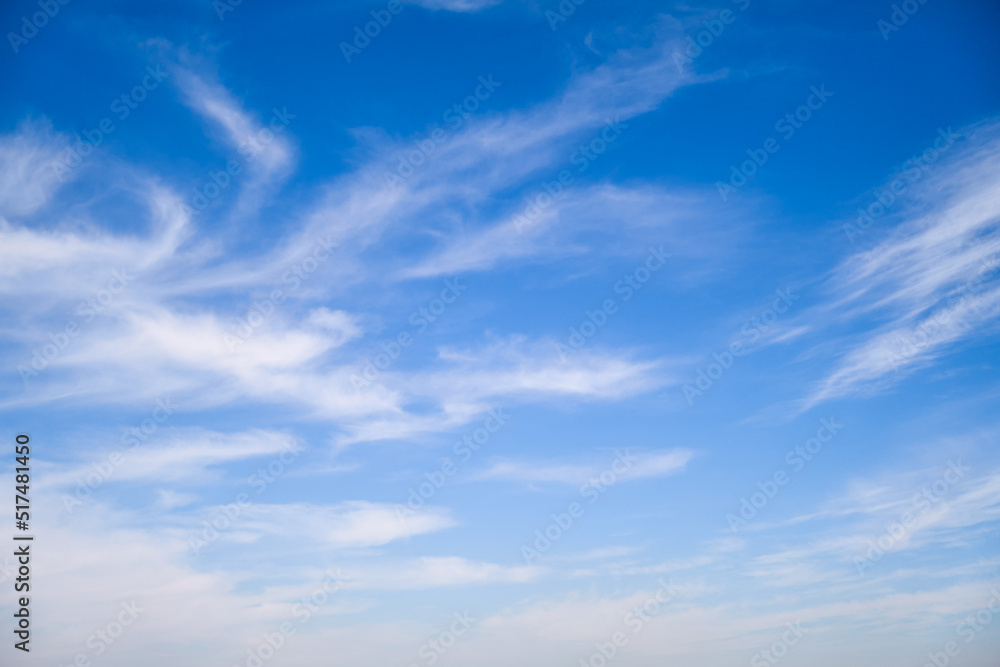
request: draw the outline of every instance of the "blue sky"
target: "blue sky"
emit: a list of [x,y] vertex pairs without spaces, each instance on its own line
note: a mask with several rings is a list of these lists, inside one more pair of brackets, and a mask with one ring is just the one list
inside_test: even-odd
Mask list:
[[[745,0],[705,4],[451,0],[270,4],[255,2],[17,2],[5,4],[0,127],[0,261],[3,439],[31,434],[34,555],[33,658],[5,644],[3,663],[126,665],[689,665],[991,665],[1000,648],[998,389],[1000,289],[1000,8],[989,2],[809,2]],[[12,558],[0,559],[4,616],[13,611]]]

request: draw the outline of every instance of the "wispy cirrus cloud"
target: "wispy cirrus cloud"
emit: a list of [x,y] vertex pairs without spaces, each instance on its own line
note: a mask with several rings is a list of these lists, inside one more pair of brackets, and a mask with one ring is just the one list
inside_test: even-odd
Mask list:
[[[574,485],[580,485],[591,479],[598,479],[608,465],[556,464],[540,462],[514,461],[501,461],[495,462],[487,469],[475,475],[475,479],[497,479],[528,483],[554,483]],[[615,481],[623,481],[659,477],[674,474],[683,470],[695,454],[689,449],[676,449],[665,451],[624,449],[627,465],[622,472],[615,471]]]
[[145,181],[145,191],[138,199],[146,214],[147,234],[143,236],[111,233],[88,220],[81,231],[78,219],[76,229],[54,224],[49,230],[1,222],[5,242],[0,245],[0,290],[12,297],[28,298],[34,300],[73,302],[105,285],[113,270],[141,271],[162,270],[167,262],[176,264],[178,250],[191,233],[190,216],[184,211],[182,202],[170,189],[154,181]]
[[0,217],[17,217],[30,214],[43,207],[63,184],[53,165],[69,144],[68,138],[55,132],[51,123],[45,119],[28,119],[21,122],[15,132],[0,136]]
[[[531,109],[470,120],[426,167],[399,188],[389,188],[383,177],[383,159],[396,149],[390,145],[352,173],[324,184],[313,202],[297,207],[287,233],[266,256],[217,261],[227,241],[213,238],[191,220],[183,201],[165,185],[145,191],[156,235],[143,240],[97,230],[88,235],[65,231],[40,232],[11,228],[22,270],[37,269],[42,254],[68,268],[67,275],[92,273],[94,266],[123,265],[144,271],[144,279],[106,309],[93,337],[82,339],[49,365],[44,383],[14,400],[19,405],[43,403],[56,398],[144,401],[151,397],[130,389],[138,376],[159,378],[157,385],[204,406],[251,400],[294,405],[316,417],[339,421],[346,441],[402,437],[461,425],[495,401],[558,397],[611,401],[671,383],[660,360],[636,360],[629,354],[613,351],[584,353],[568,363],[554,359],[544,342],[515,337],[505,343],[485,342],[461,352],[443,349],[432,371],[415,376],[395,369],[382,375],[379,387],[359,394],[348,379],[357,369],[349,358],[351,343],[364,336],[358,313],[326,307],[337,285],[384,283],[386,273],[368,263],[367,249],[377,240],[392,245],[410,242],[405,230],[415,219],[446,218],[470,207],[483,207],[487,219],[503,220],[487,210],[497,195],[515,188],[534,187],[536,175],[567,160],[575,141],[615,119],[625,120],[654,109],[676,89],[695,80],[674,65],[668,42],[649,47],[621,51],[604,64],[576,74],[559,94]],[[521,241],[510,236],[510,226],[500,221],[473,233],[488,235],[473,248],[459,236],[432,250],[415,268],[389,275],[396,281],[489,267],[504,259],[538,259],[588,226]],[[660,212],[665,205],[692,217],[701,206],[696,197],[665,194],[650,185],[632,189],[601,186],[581,189],[566,201],[570,212],[590,214],[589,228],[597,231],[613,217],[627,223],[636,238],[668,224]],[[171,68],[185,104],[206,120],[233,151],[265,127],[211,76],[179,66]],[[326,257],[315,278],[299,292],[288,295],[297,305],[280,310],[236,350],[224,348],[234,320],[245,313],[244,302],[227,306],[232,289],[269,290],[302,261],[303,251],[316,248],[318,237]],[[276,136],[256,158],[257,176],[273,183],[294,168],[294,150],[285,136]],[[104,368],[100,383],[82,385],[73,378],[94,363]],[[436,409],[413,412],[406,405],[428,399]],[[210,307],[181,304],[211,295],[218,299]],[[304,303],[324,303],[304,316],[293,315]],[[32,282],[36,295],[57,288]]]
[[[203,484],[218,477],[219,465],[288,452],[294,454],[300,451],[302,447],[293,436],[286,433],[257,429],[233,433],[212,432],[201,429],[163,429],[153,439],[136,448],[122,446],[105,453],[105,457],[116,451],[123,461],[111,468],[106,476],[109,483],[126,482]],[[94,463],[81,465],[49,464],[47,472],[39,486],[44,489],[49,486],[74,485],[94,471]],[[102,464],[107,465],[99,450],[93,448],[88,454],[98,458]],[[140,441],[133,436],[132,441],[137,445]],[[209,474],[213,467],[217,475]]]
[[228,89],[191,70],[175,67],[176,78],[186,104],[200,115],[213,124],[229,147],[245,158],[251,157],[264,172],[262,176],[273,182],[292,168],[294,161],[294,150],[287,137],[281,134],[275,134],[274,130],[245,109]]
[[443,10],[455,12],[476,12],[500,4],[504,0],[406,0],[408,4],[414,4],[432,10]]
[[[345,501],[334,505],[320,505],[308,503],[265,504],[255,503],[244,508],[231,531],[221,533],[220,540],[242,544],[248,541],[298,539],[305,543],[320,545],[333,549],[353,549],[383,546],[394,541],[447,529],[457,524],[446,509],[432,508],[414,517],[412,522],[400,522],[392,504],[366,501]],[[222,508],[206,507],[200,512],[210,518]],[[197,521],[192,521],[192,526],[198,526]]]
[[862,330],[840,335],[840,346],[844,351],[833,370],[817,384],[802,406],[807,407],[862,391],[880,391],[895,385],[904,375],[934,363],[958,344],[995,332],[1000,308],[1000,158],[1000,127],[994,120],[963,131],[962,146],[940,159],[927,178],[905,195],[909,200],[898,205],[900,222],[888,231],[873,230],[874,246],[847,256],[832,272],[827,283],[825,300],[788,324],[800,334],[819,330],[819,320],[838,327],[853,325]]

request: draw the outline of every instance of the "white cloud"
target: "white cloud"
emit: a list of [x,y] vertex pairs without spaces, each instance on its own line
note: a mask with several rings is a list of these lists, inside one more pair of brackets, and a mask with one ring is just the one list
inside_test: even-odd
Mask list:
[[[863,389],[872,390],[890,386],[909,371],[932,363],[959,343],[994,331],[1000,304],[1000,216],[1000,125],[995,123],[968,129],[966,144],[940,160],[926,180],[905,193],[910,205],[897,203],[905,219],[872,248],[852,254],[837,267],[830,280],[831,300],[807,313],[806,317],[828,322],[874,320],[880,325],[861,334],[845,339],[847,350],[836,369],[820,382],[805,403],[806,407]],[[869,234],[877,236],[880,230],[875,226]],[[876,223],[888,226],[890,217]]]
[[[492,464],[490,468],[476,475],[476,479],[503,479],[531,483],[560,483],[574,485],[579,485],[599,476],[610,464],[599,465],[559,464],[532,463],[524,461],[500,461]],[[690,450],[678,449],[667,451],[638,451],[627,448],[621,448],[629,467],[615,474],[615,479],[619,481],[648,478],[669,475],[683,470],[694,454]]]
[[332,311],[324,307],[313,310],[309,314],[306,323],[317,327],[333,337],[332,345],[338,347],[351,340],[360,337],[363,332],[359,325],[357,317],[341,310]]
[[486,470],[476,476],[480,479],[503,479],[524,482],[554,482],[568,484],[581,484],[586,480],[587,476],[595,472],[595,468],[586,466],[574,465],[556,465],[534,464],[526,462],[500,461],[493,464]]
[[190,232],[189,218],[182,208],[180,200],[170,191],[154,182],[145,182],[142,203],[148,208],[150,233],[146,238],[113,235],[90,224],[83,232],[61,228],[41,230],[0,222],[0,231],[4,241],[0,246],[0,291],[18,297],[60,299],[73,303],[83,296],[93,296],[98,289],[106,286],[115,269],[129,274],[161,268],[164,261],[173,257]]
[[19,124],[15,132],[0,136],[0,217],[24,216],[33,213],[45,205],[62,184],[53,165],[70,144],[64,136],[56,134],[47,120],[36,120],[28,119]]
[[691,252],[691,229],[706,230],[706,218],[717,221],[731,217],[732,213],[717,207],[708,194],[681,194],[646,185],[626,187],[608,184],[570,188],[531,218],[523,217],[527,205],[522,201],[515,210],[486,228],[469,230],[444,242],[440,248],[416,265],[403,269],[399,274],[401,278],[423,278],[494,269],[502,263],[516,261],[554,262],[567,257],[592,254],[593,248],[586,244],[568,240],[587,231],[596,232],[613,228],[620,231],[618,238],[602,247],[602,256],[643,254],[654,239],[669,241],[669,253],[681,248]]
[[419,380],[422,386],[437,393],[447,388],[455,398],[462,397],[471,402],[499,396],[536,393],[602,399],[621,398],[650,390],[675,381],[665,370],[666,362],[659,360],[634,361],[622,354],[609,353],[602,350],[581,350],[563,360],[559,358],[555,343],[547,341],[529,341],[523,335],[493,340],[487,345],[477,349],[439,348],[439,357],[453,367],[442,372],[427,374]]
[[221,85],[211,82],[189,70],[177,69],[176,77],[187,104],[198,113],[214,123],[221,129],[228,144],[242,156],[253,155],[253,164],[262,166],[265,171],[273,177],[288,170],[293,164],[294,151],[285,134],[275,132],[243,109],[239,102]]
[[[94,462],[59,470],[65,466],[57,466],[40,480],[40,487],[67,485],[74,485],[95,471],[95,466],[109,467],[108,457],[115,451],[121,455],[121,463],[110,466],[110,473],[105,476],[108,482],[127,481],[181,482],[188,483],[205,482],[207,469],[212,466],[287,452],[296,453],[302,448],[291,435],[283,433],[256,429],[237,433],[221,433],[195,429],[173,429],[158,431],[155,437],[133,447],[122,445],[111,451],[93,451]],[[131,442],[140,443],[134,436]]]
[[541,568],[532,566],[504,566],[492,563],[473,561],[459,557],[422,557],[414,560],[357,569],[348,568],[347,572],[359,580],[355,585],[362,589],[393,590],[419,590],[433,588],[498,583],[523,583],[535,580],[545,572]]
[[[291,138],[295,113],[280,104],[272,108],[263,119],[246,110],[228,89],[189,69],[177,67],[173,70],[184,101],[188,106],[208,121],[218,131],[231,150],[228,158],[239,166],[240,172],[226,175],[230,187],[239,192],[239,197],[228,215],[235,220],[254,214],[292,173],[296,163],[297,152]],[[206,197],[204,202],[192,198],[188,206],[204,210],[213,202]],[[219,164],[219,169],[206,170],[202,180],[209,182],[210,173],[226,172],[228,162]]]
[[[350,261],[376,241],[405,237],[409,229],[419,229],[423,237],[429,232],[443,241],[423,259],[401,271],[394,258],[387,270],[399,277],[438,275],[441,267],[450,270],[482,270],[502,259],[537,256],[559,244],[541,231],[518,238],[512,226],[513,216],[525,206],[519,189],[540,189],[542,179],[553,180],[561,169],[576,168],[569,162],[580,141],[601,133],[608,122],[626,125],[628,120],[651,111],[676,90],[697,81],[693,75],[678,68],[672,58],[674,41],[662,40],[650,48],[623,49],[601,66],[575,74],[563,91],[525,111],[481,115],[470,119],[403,183],[394,188],[385,179],[396,167],[399,155],[412,149],[409,139],[381,143],[372,157],[353,173],[331,183],[321,197],[304,216],[303,229],[272,259],[275,265],[286,265],[311,245],[317,236],[330,234],[337,243],[354,251],[336,262],[349,280],[353,269],[364,268]],[[583,195],[579,203],[560,203],[560,210],[587,213],[594,225],[618,221],[642,227],[653,221],[676,220],[676,214],[663,214],[664,206],[694,212],[698,198],[658,193],[652,187],[619,190],[599,187]],[[563,247],[572,246],[573,228],[565,225],[561,235]],[[494,211],[498,199],[511,202],[507,210]],[[428,221],[443,221],[444,227],[427,230]],[[493,95],[502,95],[504,81]]]
[[[547,400],[618,400],[673,383],[662,360],[637,360],[628,352],[585,350],[559,362],[554,343],[516,337],[457,350],[445,348],[428,370],[389,369],[366,391],[357,391],[350,378],[360,372],[357,352],[348,345],[362,336],[362,314],[335,307],[338,296],[360,284],[375,289],[401,279],[400,262],[386,268],[364,254],[372,244],[408,244],[412,221],[453,218],[461,211],[486,206],[500,194],[566,161],[577,139],[656,108],[673,90],[694,80],[671,61],[672,44],[660,43],[649,49],[622,50],[603,65],[575,75],[561,94],[528,110],[470,120],[415,177],[394,192],[385,186],[383,162],[398,146],[372,157],[353,173],[325,184],[316,202],[292,209],[291,233],[276,239],[273,250],[256,257],[225,258],[226,241],[194,228],[180,197],[148,178],[135,187],[150,211],[150,232],[145,238],[110,232],[96,223],[85,232],[60,228],[44,232],[8,225],[0,256],[0,289],[24,299],[31,326],[15,331],[22,350],[13,367],[31,360],[33,346],[63,325],[82,298],[92,297],[114,269],[141,272],[140,276],[22,392],[4,401],[6,407],[61,401],[137,405],[169,393],[179,403],[205,408],[242,402],[292,405],[306,416],[337,423],[342,443],[406,437],[456,428],[502,401]],[[668,196],[655,188],[596,186],[562,208],[591,215],[588,225],[597,230],[613,219],[628,220],[629,229],[616,235],[635,246],[648,230],[665,226],[664,206],[693,215],[699,208],[698,198]],[[428,266],[458,270],[488,268],[502,260],[540,256],[539,249],[574,248],[570,227],[518,248],[501,221],[498,233],[491,222],[471,236],[500,234],[497,243],[475,241],[473,250],[448,235],[410,275],[431,275]],[[265,127],[228,90],[187,68],[173,68],[184,102],[218,130],[232,149]],[[251,303],[270,293],[286,273],[317,247],[329,255],[318,272],[244,340],[235,335],[239,318],[245,318]],[[295,164],[290,131],[269,142],[255,162],[256,177],[272,181],[287,174]],[[250,293],[233,299],[234,287]],[[452,261],[464,253],[472,264]],[[250,211],[238,202],[237,216]]]
[[[231,536],[241,542],[269,537],[279,537],[284,540],[295,539],[339,549],[382,546],[394,541],[446,529],[456,525],[448,512],[439,508],[426,508],[402,523],[393,504],[362,501],[347,501],[336,505],[314,505],[306,503],[274,504],[255,503],[244,509]],[[222,509],[207,508],[205,513],[210,516]],[[230,536],[224,533],[222,540]]]
[[504,0],[405,0],[410,4],[418,5],[430,10],[443,10],[455,12],[476,12],[500,4]]

